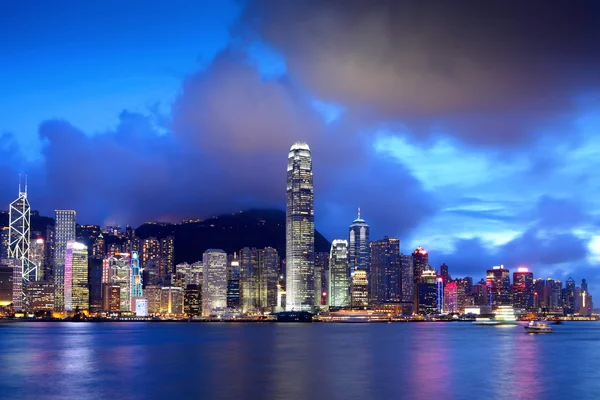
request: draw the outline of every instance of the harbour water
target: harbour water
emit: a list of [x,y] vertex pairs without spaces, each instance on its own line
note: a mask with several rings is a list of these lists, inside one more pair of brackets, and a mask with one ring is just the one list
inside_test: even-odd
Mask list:
[[380,324],[288,323],[35,323],[1,322],[0,327],[0,398],[9,399],[371,399],[598,399],[600,395],[600,322],[568,322],[554,326],[554,333],[542,335],[526,334],[522,326],[475,326],[469,323],[386,323]]

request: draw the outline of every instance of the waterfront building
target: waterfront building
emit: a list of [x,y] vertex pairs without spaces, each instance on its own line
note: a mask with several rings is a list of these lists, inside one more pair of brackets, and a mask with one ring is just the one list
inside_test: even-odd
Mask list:
[[239,286],[240,284],[240,305],[241,309],[244,313],[257,311],[259,300],[260,292],[258,288],[258,284],[260,272],[259,270],[260,252],[257,248],[243,248],[240,252],[240,259],[239,263],[240,273]]
[[367,307],[369,303],[368,286],[367,271],[359,270],[355,270],[353,277],[352,275],[351,290],[351,306],[354,308],[362,308]]
[[329,283],[328,281],[330,252],[315,252],[315,302],[323,307],[324,306],[328,305],[328,299]]
[[13,267],[4,259],[0,259],[0,307],[7,307],[13,303]]
[[427,315],[436,314],[438,311],[438,297],[437,276],[436,271],[427,269],[422,272],[419,282],[416,286],[415,303],[415,311],[421,315]]
[[413,274],[414,268],[412,255],[400,254],[401,270],[401,289],[402,303],[408,304],[412,304],[414,301],[414,279]]
[[135,298],[135,315],[139,317],[145,317],[149,315],[148,304],[148,299],[143,297],[141,298]]
[[161,305],[161,287],[156,285],[151,285],[144,288],[145,297],[147,298],[148,302],[148,313],[154,315],[160,313]]
[[162,287],[161,289],[160,314],[176,315],[183,315],[184,301],[183,290],[179,287],[168,286],[170,287]]
[[486,277],[486,283],[489,291],[488,295],[490,296],[488,304],[494,308],[503,305],[511,305],[510,274],[509,270],[505,269],[503,265],[499,266],[495,266],[491,269],[487,270]]
[[260,265],[259,288],[260,293],[259,300],[259,307],[263,310],[273,311],[277,304],[277,294],[278,272],[280,260],[277,250],[271,247],[267,247],[261,251],[260,258]]
[[202,289],[202,316],[208,316],[227,307],[227,255],[223,250],[217,249],[209,249],[203,253],[203,263],[204,267]]
[[119,253],[115,256],[109,256],[103,260],[103,284],[118,285],[120,288],[119,292],[120,298],[120,304],[119,308],[121,312],[126,312],[131,311],[131,296],[132,292],[131,288],[132,270],[132,262],[130,253]]
[[349,227],[348,254],[349,252],[348,260],[349,258],[350,275],[352,276],[355,270],[363,270],[367,271],[367,277],[370,273],[369,269],[371,265],[370,258],[371,247],[370,249],[369,226],[361,217],[360,212],[360,208],[358,208],[358,216]]
[[[27,282],[37,280],[37,267],[32,261],[30,254],[30,206],[27,197],[27,183],[25,183],[25,190],[21,191],[21,184],[19,181],[18,194],[18,198],[9,204],[9,237],[8,258],[15,260],[15,263],[19,264],[21,269],[22,281],[20,285],[27,284]],[[22,309],[22,298],[17,304],[13,304],[13,308],[17,310]]]
[[373,302],[399,302],[402,300],[401,287],[401,271],[400,248],[400,242],[398,238],[390,238],[386,236],[381,240],[375,241],[370,243],[371,252],[370,283],[370,297]]
[[527,267],[519,267],[516,272],[513,273],[512,298],[513,308],[527,311],[532,309],[534,305],[534,289],[533,284],[534,282],[533,273],[529,271]]
[[135,311],[135,301],[134,299],[143,297],[143,291],[141,271],[140,264],[139,255],[137,251],[131,251],[131,269],[130,288],[131,292],[130,296],[132,303],[131,309]]
[[67,243],[76,240],[76,212],[72,210],[55,210],[55,217],[54,240],[54,257],[53,274],[55,286],[55,311],[61,312],[65,310],[65,260],[67,247]]
[[31,248],[30,250],[31,260],[33,264],[37,270],[35,276],[35,280],[39,280],[41,281],[50,279],[45,274],[45,267],[44,269],[45,261],[45,242],[43,238],[37,238],[31,242]]
[[329,259],[329,273],[328,282],[329,282],[328,295],[329,307],[345,307],[350,305],[350,295],[351,277],[348,257],[349,253],[348,248],[348,241],[337,239],[332,242]]
[[102,310],[106,312],[113,313],[117,313],[121,311],[120,307],[121,305],[121,296],[120,292],[121,290],[121,286],[117,284],[109,284],[111,283],[103,285],[102,306]]
[[458,285],[456,281],[446,283],[444,290],[444,310],[449,313],[459,313],[458,300]]
[[190,317],[197,316],[201,315],[201,295],[200,288],[196,285],[187,285],[184,292],[184,313]]
[[469,281],[469,278],[465,278],[461,279],[457,279],[453,282],[456,283],[456,311],[454,312],[464,313],[466,307],[469,307],[473,305],[472,296],[470,296],[472,285],[472,281]]
[[232,309],[238,309],[240,306],[240,262],[237,256],[237,252],[233,254],[228,256],[227,281],[227,308]]
[[54,283],[53,281],[36,281],[28,283],[25,291],[29,306],[29,310],[33,312],[47,311],[50,312],[54,310],[54,298],[55,294]]
[[575,293],[576,285],[574,280],[570,276],[566,281],[564,298],[563,302],[565,309],[564,311],[566,315],[571,314],[575,314],[575,297],[576,299]]
[[65,259],[65,278],[64,282],[65,286],[64,295],[65,311],[89,311],[89,300],[88,271],[88,249],[86,245],[70,240],[67,244]]
[[168,236],[160,240],[160,246],[161,258],[164,260],[165,274],[172,274],[174,271],[174,236]]
[[314,283],[314,197],[312,164],[310,148],[306,143],[296,142],[292,146],[288,155],[286,201],[286,311],[311,311],[315,308]]

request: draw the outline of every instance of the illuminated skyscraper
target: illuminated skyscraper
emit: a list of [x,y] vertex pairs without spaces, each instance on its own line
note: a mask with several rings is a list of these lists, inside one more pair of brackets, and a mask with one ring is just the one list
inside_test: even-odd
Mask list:
[[513,308],[519,309],[527,311],[532,309],[534,305],[533,273],[529,272],[528,268],[520,267],[513,274],[512,298]]
[[379,302],[401,302],[401,275],[400,252],[400,242],[398,238],[394,238],[384,237],[384,239],[376,241],[370,243],[371,250],[370,285],[370,296],[372,301]]
[[570,277],[566,280],[565,291],[565,297],[564,301],[565,307],[565,314],[574,314],[576,310],[575,309],[576,304],[575,300],[576,296],[575,293],[576,285],[574,280]]
[[286,202],[286,311],[301,310],[312,311],[315,306],[314,285],[314,198],[312,165],[310,147],[305,143],[297,142],[291,148],[288,156]]
[[228,256],[227,281],[227,307],[233,309],[237,309],[240,305],[240,262],[236,252],[234,254]]
[[36,275],[36,280],[48,280],[49,277],[45,277],[45,267],[44,269],[45,261],[45,242],[43,238],[39,238],[32,241],[30,251],[31,260],[35,266],[37,270]]
[[368,285],[367,272],[362,270],[355,270],[354,274],[352,278],[351,289],[351,306],[359,308],[367,307],[369,302],[368,293]]
[[428,255],[427,251],[420,246],[416,249],[415,249],[412,256],[413,260],[413,282],[418,283],[422,276],[424,271],[429,270]]
[[161,256],[164,261],[165,274],[172,274],[174,271],[174,236],[168,236],[160,240],[160,248]]
[[351,276],[355,270],[363,270],[367,271],[367,276],[369,276],[370,261],[370,252],[369,225],[360,217],[360,208],[359,208],[357,217],[349,227],[349,261]]
[[447,266],[444,262],[440,267],[440,274],[439,274],[443,281],[444,286],[445,284],[450,282],[450,277],[448,265]]
[[142,281],[140,265],[139,255],[137,251],[131,251],[131,278],[130,282],[131,290],[131,299],[132,303],[131,310],[135,310],[135,302],[137,298],[141,298],[143,296]]
[[10,228],[8,227],[1,227],[0,230],[0,259],[6,259],[8,258],[8,254],[10,242]]
[[227,307],[227,255],[223,250],[217,249],[209,249],[203,253],[203,264],[204,268],[203,272],[202,295],[202,315],[206,317]]
[[239,281],[240,289],[240,304],[242,312],[247,312],[254,311],[258,308],[259,298],[258,282],[259,280],[259,265],[260,251],[255,248],[243,248],[240,252],[240,258],[239,262],[240,272],[240,277]]
[[495,266],[491,269],[487,270],[486,279],[486,283],[489,289],[490,301],[489,306],[496,307],[502,305],[511,305],[510,274],[508,269],[505,269],[503,265],[499,266]]
[[84,310],[89,310],[89,297],[88,274],[88,259],[87,248],[84,244],[73,241],[68,241],[66,249],[64,272],[64,305],[65,311]]
[[438,313],[438,289],[436,272],[433,270],[426,269],[421,275],[419,282],[416,286],[415,305],[415,312],[421,315],[426,315]]
[[119,286],[119,293],[120,301],[119,310],[122,312],[131,311],[131,297],[132,291],[131,287],[132,271],[132,264],[131,255],[128,253],[120,253],[115,256],[106,257],[103,261],[103,283],[112,287]]
[[149,261],[159,258],[161,256],[160,243],[157,238],[152,237],[142,240],[142,268],[146,268]]
[[350,293],[351,279],[349,262],[348,257],[348,242],[345,240],[333,240],[330,252],[329,261],[329,274],[328,305],[331,307],[345,307],[350,306]]
[[314,281],[315,289],[315,302],[322,306],[328,305],[327,295],[329,291],[329,285],[327,277],[329,273],[329,264],[330,252],[315,252],[315,283]]
[[414,283],[413,272],[414,268],[412,255],[401,254],[400,258],[401,262],[401,280],[402,302],[408,304],[414,302]]
[[54,242],[54,269],[53,273],[55,284],[55,310],[60,312],[65,310],[65,260],[67,245],[68,241],[76,241],[76,213],[72,210],[55,210],[55,217]]
[[93,246],[92,251],[92,255],[93,257],[98,259],[102,259],[105,257],[106,249],[106,245],[105,240],[101,232],[98,237],[96,239]]

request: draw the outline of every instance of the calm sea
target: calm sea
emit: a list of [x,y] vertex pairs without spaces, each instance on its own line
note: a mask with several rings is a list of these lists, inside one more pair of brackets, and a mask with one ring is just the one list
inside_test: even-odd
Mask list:
[[600,399],[600,322],[572,322],[554,326],[554,333],[543,335],[526,335],[522,326],[508,327],[474,326],[468,323],[317,324],[151,323],[0,323],[0,399],[382,399]]

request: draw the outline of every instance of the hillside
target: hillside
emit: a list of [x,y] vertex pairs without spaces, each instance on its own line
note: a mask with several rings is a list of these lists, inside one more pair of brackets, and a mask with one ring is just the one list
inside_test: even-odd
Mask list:
[[[144,224],[136,229],[136,236],[142,238],[155,237],[160,238],[173,235],[175,239],[175,263],[200,261],[203,253],[208,248],[219,248],[229,253],[237,252],[244,247],[250,247],[263,248],[269,246],[276,248],[281,257],[285,258],[285,212],[280,210],[250,210],[233,214],[223,215],[197,222],[173,225]],[[330,242],[315,229],[315,252],[330,252]]]

